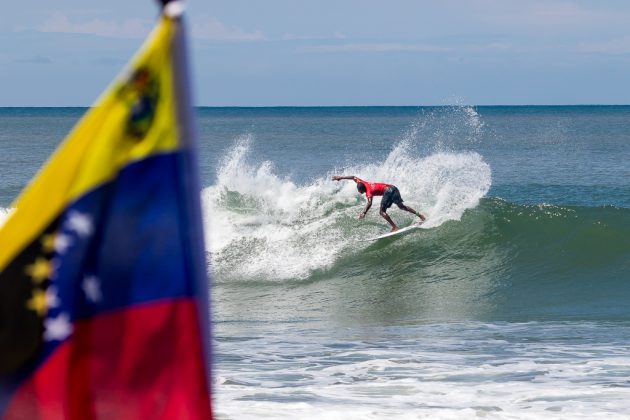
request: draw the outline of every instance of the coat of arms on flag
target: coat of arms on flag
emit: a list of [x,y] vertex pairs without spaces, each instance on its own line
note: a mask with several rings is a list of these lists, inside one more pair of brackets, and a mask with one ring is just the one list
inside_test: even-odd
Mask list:
[[16,209],[0,229],[0,419],[170,418],[210,419],[207,351],[208,283],[204,259],[194,146],[191,142],[190,111],[183,27],[180,8],[171,2],[147,42],[127,68],[76,127],[12,206]]

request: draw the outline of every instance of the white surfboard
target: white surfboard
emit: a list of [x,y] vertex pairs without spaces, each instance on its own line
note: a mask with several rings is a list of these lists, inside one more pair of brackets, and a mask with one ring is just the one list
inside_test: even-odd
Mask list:
[[413,224],[409,226],[400,229],[394,232],[390,232],[371,238],[364,239],[363,241],[373,241],[390,237],[399,235],[403,235],[411,232],[417,229],[421,229],[419,228],[422,223]]

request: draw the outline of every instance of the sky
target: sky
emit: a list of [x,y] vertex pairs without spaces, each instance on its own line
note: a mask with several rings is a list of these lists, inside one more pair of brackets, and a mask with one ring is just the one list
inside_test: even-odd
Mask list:
[[[190,0],[186,2],[195,102],[201,106],[333,106],[356,105],[439,105],[456,103],[477,105],[552,104],[630,104],[630,0],[310,0]],[[0,106],[89,106],[120,71],[150,31],[157,17],[157,4],[151,0],[87,2],[83,0],[22,0],[4,3],[0,21]]]

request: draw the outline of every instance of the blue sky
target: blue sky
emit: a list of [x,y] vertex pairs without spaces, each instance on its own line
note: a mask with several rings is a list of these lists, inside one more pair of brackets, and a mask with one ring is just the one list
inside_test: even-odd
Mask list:
[[[211,106],[389,105],[480,104],[630,104],[630,0],[581,1],[577,0],[315,0],[243,0],[213,1],[189,0],[187,6],[197,104]],[[158,8],[152,0],[89,2],[82,0],[22,0],[4,4],[0,22],[0,106],[87,106],[93,102],[140,45],[154,23]]]

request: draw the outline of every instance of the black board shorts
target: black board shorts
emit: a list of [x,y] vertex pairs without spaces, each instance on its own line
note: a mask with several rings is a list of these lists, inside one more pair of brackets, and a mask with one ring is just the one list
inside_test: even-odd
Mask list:
[[380,208],[381,210],[385,211],[389,208],[395,203],[398,205],[402,205],[403,201],[400,194],[398,188],[394,186],[391,186],[386,188],[381,201]]

